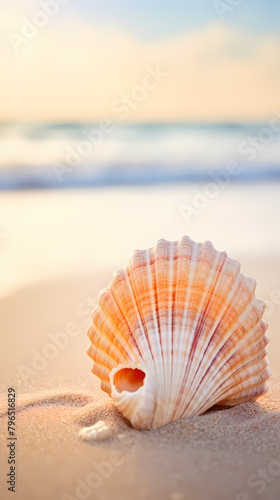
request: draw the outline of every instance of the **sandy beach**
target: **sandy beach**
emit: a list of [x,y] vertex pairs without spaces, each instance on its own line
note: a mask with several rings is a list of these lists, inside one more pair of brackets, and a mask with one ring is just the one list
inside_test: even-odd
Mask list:
[[[279,339],[280,305],[274,302],[267,314],[270,325],[268,332],[271,341],[269,345],[270,361],[273,374],[270,384],[270,391],[257,403],[247,403],[228,409],[215,408],[203,415],[179,421],[154,431],[137,431],[124,419],[111,400],[99,387],[99,380],[91,374],[91,361],[85,353],[88,342],[86,331],[91,307],[95,304],[98,291],[108,284],[112,271],[97,270],[89,275],[70,276],[22,287],[1,299],[1,325],[5,332],[1,348],[14,355],[4,356],[1,366],[1,500],[11,498],[4,481],[7,470],[7,387],[15,388],[17,396],[16,432],[17,436],[17,490],[14,496],[19,499],[86,500],[128,499],[199,500],[206,499],[221,500],[279,499],[280,483],[280,414]],[[276,290],[280,280],[280,260],[269,258],[244,259],[242,266],[244,273],[255,276],[258,282],[257,295],[269,299],[272,290]],[[108,435],[101,441],[83,441],[79,436],[80,430],[101,420],[109,427]]]

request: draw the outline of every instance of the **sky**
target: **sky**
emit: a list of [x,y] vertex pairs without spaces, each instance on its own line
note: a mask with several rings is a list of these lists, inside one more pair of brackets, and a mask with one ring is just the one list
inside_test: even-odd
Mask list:
[[102,1],[94,0],[89,2],[81,1],[76,3],[76,8],[81,15],[106,22],[111,21],[117,24],[119,28],[127,31],[142,40],[158,40],[179,34],[217,19],[217,13],[228,6],[228,10],[224,10],[224,19],[232,25],[247,28],[257,33],[270,32],[280,33],[280,25],[279,21],[280,5],[278,0],[230,0],[223,2],[204,0],[191,1],[187,0],[136,0],[132,1],[126,0],[104,0]]
[[273,110],[280,106],[280,2],[275,0],[200,0],[196,1],[176,0],[90,0],[14,0],[10,2],[0,0],[0,86],[0,121],[102,121],[110,119],[131,122],[206,122],[267,121],[273,114]]

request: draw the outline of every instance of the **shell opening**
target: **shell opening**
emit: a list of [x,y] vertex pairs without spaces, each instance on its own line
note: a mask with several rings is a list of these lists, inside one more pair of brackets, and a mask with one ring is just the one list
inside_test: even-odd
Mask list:
[[137,368],[124,368],[115,373],[114,378],[114,383],[115,387],[119,393],[123,391],[136,392],[144,384],[144,380],[146,375],[143,371]]

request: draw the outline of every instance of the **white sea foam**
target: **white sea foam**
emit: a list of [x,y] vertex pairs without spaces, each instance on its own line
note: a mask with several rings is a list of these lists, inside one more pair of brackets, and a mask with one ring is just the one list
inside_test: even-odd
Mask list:
[[[265,143],[258,137],[265,125],[232,126],[220,125],[147,125],[117,126],[109,134],[104,134],[100,144],[91,147],[89,153],[79,157],[75,165],[69,163],[67,153],[71,152],[77,155],[81,142],[86,140],[84,131],[98,129],[98,125],[90,124],[81,125],[2,125],[0,129],[0,188],[42,187],[93,186],[191,181],[202,182],[209,180],[209,171],[224,169],[229,161],[236,160],[242,165],[242,174],[234,180],[247,180],[280,178],[280,139],[276,133],[272,134],[271,139]],[[68,170],[61,179],[56,178],[52,166],[57,163],[67,166]],[[248,141],[253,137],[257,138],[256,146],[247,146]]]

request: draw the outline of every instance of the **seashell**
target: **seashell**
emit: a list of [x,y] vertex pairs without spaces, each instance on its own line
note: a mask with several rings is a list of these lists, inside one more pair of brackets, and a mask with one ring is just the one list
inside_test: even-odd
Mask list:
[[100,441],[106,439],[112,435],[113,427],[101,420],[89,427],[85,427],[80,430],[79,435],[82,440],[89,441]]
[[91,343],[87,352],[93,360],[92,372],[101,379],[101,388],[111,396],[119,409],[135,428],[158,428],[170,422],[203,413],[214,405],[234,405],[256,399],[267,390],[266,381],[271,375],[266,357],[268,338],[265,334],[268,325],[262,318],[266,304],[255,297],[256,280],[241,274],[239,262],[228,257],[226,253],[215,250],[211,242],[197,243],[185,236],[177,242],[159,241],[155,247],[147,250],[136,250],[127,267],[115,272],[111,285],[100,293],[98,305],[93,312],[88,334]]

